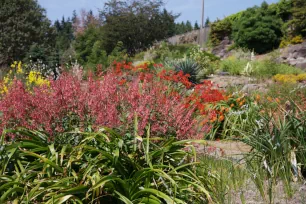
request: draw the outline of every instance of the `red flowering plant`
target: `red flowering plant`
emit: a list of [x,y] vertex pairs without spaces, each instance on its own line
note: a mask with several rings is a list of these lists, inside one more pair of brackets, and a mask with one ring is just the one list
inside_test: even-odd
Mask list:
[[129,124],[134,124],[135,116],[137,116],[138,124],[138,134],[142,136],[147,125],[151,125],[151,135],[159,136],[168,135],[175,135],[179,139],[200,139],[209,131],[210,125],[206,121],[208,112],[201,108],[208,103],[222,100],[222,94],[207,83],[195,86],[194,91],[190,90],[192,85],[188,80],[188,75],[162,70],[161,65],[155,65],[154,70],[146,65],[134,66],[130,63],[114,63],[113,68],[97,79],[90,77],[85,81],[69,73],[63,74],[59,80],[50,82],[50,86],[43,86],[35,87],[29,92],[21,81],[16,80],[8,92],[0,100],[0,109],[2,113],[0,117],[0,132],[6,128],[23,127],[45,131],[52,135],[77,128],[83,131],[93,130],[103,127],[117,128],[124,132],[129,131],[134,128]]

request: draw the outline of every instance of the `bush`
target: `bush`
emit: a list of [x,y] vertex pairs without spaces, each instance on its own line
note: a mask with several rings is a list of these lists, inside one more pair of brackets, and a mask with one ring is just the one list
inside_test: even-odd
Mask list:
[[269,14],[268,10],[267,3],[263,3],[261,8],[256,7],[248,9],[243,13],[241,17],[233,26],[233,37],[236,44],[240,47],[244,47],[254,51],[260,54],[265,53],[273,49],[278,47],[281,40],[282,34],[281,28],[282,26],[282,22],[280,18],[274,15]]
[[294,74],[278,74],[273,77],[273,78],[276,82],[287,83],[294,83],[306,81],[306,74],[292,75]]
[[223,19],[225,20],[218,20],[215,22],[211,24],[210,41],[214,46],[218,45],[225,37],[230,37],[232,32],[232,24],[233,22],[228,18]]
[[295,67],[285,64],[273,62],[272,60],[268,59],[266,60],[260,61],[256,61],[253,63],[254,71],[253,76],[257,77],[258,78],[265,78],[272,77],[277,74],[298,74],[303,72],[299,69]]
[[[215,175],[210,175],[206,178],[199,179],[196,175],[196,153],[190,150],[192,141],[183,141],[179,142],[172,138],[168,140],[150,137],[150,128],[148,127],[146,137],[137,136],[137,128],[134,134],[119,135],[116,131],[102,128],[100,132],[92,133],[76,133],[84,138],[75,146],[48,142],[49,136],[41,132],[21,129],[14,131],[8,131],[9,134],[17,134],[19,138],[25,138],[16,141],[12,144],[7,144],[0,140],[0,153],[7,152],[7,157],[0,157],[0,202],[5,203],[16,199],[20,202],[43,203],[61,203],[65,202],[80,203],[147,203],[184,203],[188,202],[201,203],[212,202],[207,179]],[[68,135],[72,133],[62,133]]]
[[283,38],[280,44],[280,48],[282,48],[286,47],[291,44],[293,44],[293,45],[302,43],[304,41],[301,35],[297,35],[299,36],[296,36],[290,39],[291,38],[287,39],[289,38]]
[[[96,80],[91,77],[86,81],[82,81],[82,73],[77,72],[75,76],[71,74],[62,74],[59,80],[51,81],[50,86],[43,86],[35,87],[29,92],[22,82],[18,80],[13,82],[6,94],[4,94],[0,100],[1,118],[0,129],[18,127],[20,126],[32,129],[37,129],[45,131],[52,135],[59,132],[73,130],[78,127],[85,131],[88,128],[96,130],[103,125],[112,128],[120,128],[123,133],[132,127],[124,125],[133,121],[135,113],[139,118],[139,134],[143,136],[146,125],[150,122],[154,135],[171,134],[176,136],[181,139],[190,137],[197,138],[202,138],[209,128],[206,124],[202,126],[198,126],[209,113],[198,114],[194,104],[188,100],[188,95],[187,91],[192,85],[187,76],[182,72],[177,73],[164,70],[160,70],[157,75],[154,71],[150,71],[146,64],[134,67],[129,64],[116,63],[112,69],[101,78]],[[220,97],[214,100],[222,100],[222,93],[209,86],[202,84],[207,92],[214,91],[215,95]],[[202,100],[203,105],[208,102],[214,102]],[[202,96],[206,97],[205,92]]]
[[202,78],[210,74],[213,74],[215,71],[220,59],[216,56],[212,54],[201,50],[199,46],[195,47],[193,47],[190,52],[190,57],[198,63],[200,67],[200,73]]
[[220,62],[220,66],[221,70],[225,72],[229,72],[232,75],[238,75],[242,74],[242,73],[248,62],[248,61],[243,59],[241,60],[240,60],[233,56],[230,57]]

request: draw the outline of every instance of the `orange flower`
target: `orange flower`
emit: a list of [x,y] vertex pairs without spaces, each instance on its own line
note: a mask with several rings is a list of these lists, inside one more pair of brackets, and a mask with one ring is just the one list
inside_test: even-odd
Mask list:
[[231,104],[230,107],[232,108],[236,105],[233,104]]
[[222,122],[224,119],[225,118],[224,115],[221,115],[219,118],[219,122]]
[[217,119],[217,117],[212,117],[214,118],[210,120],[211,123],[215,122]]
[[270,102],[274,101],[273,100],[270,96],[266,98],[268,99],[267,100]]
[[127,80],[125,79],[123,79],[119,81],[119,85],[124,85],[125,84]]
[[242,103],[241,101],[239,104],[240,107],[244,105],[243,101]]
[[236,101],[236,102],[240,102],[241,100],[239,97]]
[[274,100],[278,103],[280,103],[280,100],[277,98]]
[[221,112],[224,112],[225,111],[225,107],[221,107]]
[[230,109],[228,108],[227,107],[225,111],[228,113]]
[[256,97],[256,101],[259,101],[260,99],[260,95],[257,94]]

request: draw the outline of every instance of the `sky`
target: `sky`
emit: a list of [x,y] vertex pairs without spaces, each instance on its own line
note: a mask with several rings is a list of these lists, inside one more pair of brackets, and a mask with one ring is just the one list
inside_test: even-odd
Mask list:
[[[92,10],[97,14],[99,8],[103,8],[103,6],[106,0],[38,0],[41,6],[46,9],[48,18],[55,22],[56,19],[60,19],[64,16],[67,17],[71,17],[73,10],[80,11],[81,9]],[[261,4],[264,0],[205,0],[205,20],[208,16],[212,21],[218,18],[221,19],[229,15],[240,11],[252,6]],[[196,21],[201,22],[202,0],[164,0],[166,9],[172,11],[176,14],[181,14],[177,20],[178,22],[190,20],[193,24]],[[274,3],[278,2],[278,0],[266,0],[267,3]]]

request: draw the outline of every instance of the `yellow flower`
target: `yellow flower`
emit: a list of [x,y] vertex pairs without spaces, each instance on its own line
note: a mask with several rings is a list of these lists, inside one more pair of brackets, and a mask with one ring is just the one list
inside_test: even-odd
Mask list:
[[4,77],[3,83],[6,84],[8,84],[10,79],[8,78],[10,77]]
[[17,72],[18,74],[23,73],[21,60],[18,64],[17,68]]
[[47,80],[42,77],[40,72],[30,71],[30,72],[27,78],[27,82],[26,82],[28,86],[33,85],[41,86],[44,85],[50,86],[50,81]]

